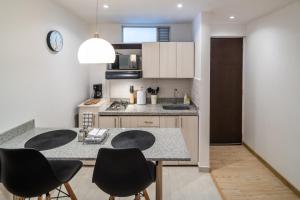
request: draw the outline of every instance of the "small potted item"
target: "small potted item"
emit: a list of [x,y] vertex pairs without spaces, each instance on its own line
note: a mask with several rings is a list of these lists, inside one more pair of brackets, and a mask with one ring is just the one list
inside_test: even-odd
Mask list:
[[157,89],[148,88],[147,91],[150,95],[151,93],[151,104],[157,104],[157,99],[159,91],[159,87],[155,88]]

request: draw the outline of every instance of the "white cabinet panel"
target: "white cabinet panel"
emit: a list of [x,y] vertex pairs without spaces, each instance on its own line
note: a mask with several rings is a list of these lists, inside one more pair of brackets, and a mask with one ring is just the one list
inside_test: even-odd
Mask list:
[[176,64],[177,62],[176,55],[177,57],[177,47],[176,42],[163,42],[161,43],[160,44],[160,78],[176,78],[177,74]]
[[160,69],[159,61],[160,51],[160,47],[159,43],[143,43],[142,46],[142,64],[143,74],[143,78],[158,78],[160,77],[159,72],[160,74],[159,67]]
[[192,42],[178,42],[177,45],[177,78],[193,78],[194,76],[194,43]]

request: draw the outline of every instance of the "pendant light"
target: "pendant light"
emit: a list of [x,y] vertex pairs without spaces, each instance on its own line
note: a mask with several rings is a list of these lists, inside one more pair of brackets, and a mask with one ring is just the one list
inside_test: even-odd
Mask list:
[[[116,55],[113,47],[110,43],[103,39],[101,39],[98,32],[94,33],[94,38],[89,39],[82,43],[78,51],[78,57],[79,63],[84,64],[96,64],[113,63],[115,60]],[[97,0],[96,17],[96,32],[98,29],[98,13],[99,1]]]

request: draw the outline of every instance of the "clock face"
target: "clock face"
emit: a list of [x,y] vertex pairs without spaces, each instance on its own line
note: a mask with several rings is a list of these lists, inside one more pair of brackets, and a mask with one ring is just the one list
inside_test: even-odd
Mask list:
[[50,31],[47,36],[47,42],[48,46],[50,49],[51,50],[55,52],[60,52],[62,50],[63,46],[63,38],[60,32],[56,31]]

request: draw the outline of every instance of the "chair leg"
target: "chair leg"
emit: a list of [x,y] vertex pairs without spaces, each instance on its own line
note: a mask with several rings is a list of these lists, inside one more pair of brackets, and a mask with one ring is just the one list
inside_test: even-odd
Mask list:
[[136,194],[135,197],[135,199],[133,200],[140,200],[140,194]]
[[77,200],[77,198],[71,187],[69,183],[64,183],[64,185],[71,199],[72,200]]
[[115,197],[111,196],[110,195],[109,200],[115,200]]
[[49,193],[47,193],[46,196],[46,200],[51,200],[51,197]]
[[147,190],[145,190],[143,191],[143,195],[145,199],[146,200],[150,200]]

